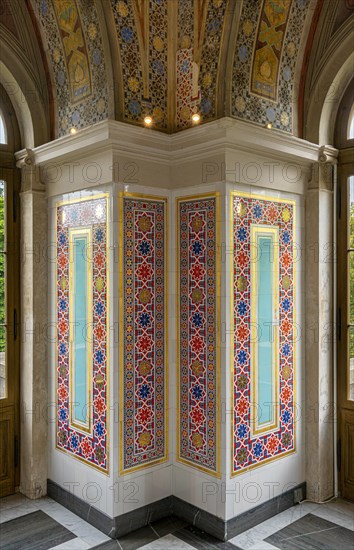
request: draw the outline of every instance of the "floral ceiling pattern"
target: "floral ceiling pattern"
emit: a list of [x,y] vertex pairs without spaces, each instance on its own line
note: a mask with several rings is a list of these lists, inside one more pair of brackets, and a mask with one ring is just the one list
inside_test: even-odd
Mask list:
[[261,125],[271,124],[276,128],[289,133],[296,133],[296,71],[301,64],[307,29],[313,14],[309,0],[244,0],[241,5],[232,0],[113,0],[103,3],[93,0],[31,0],[40,32],[49,70],[53,93],[57,137],[69,133],[71,126],[79,129],[104,119],[114,117],[119,120],[143,126],[145,116],[151,116],[153,129],[170,133],[193,126],[192,115],[198,113],[202,123],[224,116],[230,116]]

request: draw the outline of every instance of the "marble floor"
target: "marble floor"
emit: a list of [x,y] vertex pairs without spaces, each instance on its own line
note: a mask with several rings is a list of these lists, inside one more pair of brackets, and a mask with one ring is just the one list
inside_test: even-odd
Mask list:
[[112,540],[77,516],[49,498],[32,501],[21,495],[17,494],[0,500],[0,549],[5,550],[45,550],[49,549],[62,550],[98,549],[107,550],[194,550],[214,549],[237,550],[268,550],[272,549],[291,550],[354,550],[354,504],[339,499],[322,505],[306,502],[293,507],[224,543],[174,517],[163,519],[116,540]]

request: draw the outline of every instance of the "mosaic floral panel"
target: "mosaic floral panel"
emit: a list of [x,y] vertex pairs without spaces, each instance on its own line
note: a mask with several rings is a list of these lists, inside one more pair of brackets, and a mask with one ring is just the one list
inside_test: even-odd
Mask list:
[[108,102],[107,69],[105,63],[103,46],[95,3],[87,0],[32,0],[33,5],[39,21],[42,35],[47,46],[47,53],[49,64],[52,68],[53,90],[56,102],[56,137],[67,135],[73,126],[79,129],[108,118]]
[[202,47],[199,76],[200,88],[200,110],[202,117],[205,122],[216,118],[218,84],[220,57],[222,46],[223,29],[226,23],[226,18],[232,16],[228,11],[228,0],[210,0],[208,6],[205,31]]
[[[231,112],[232,116],[264,125],[271,122],[273,127],[288,132],[293,133],[293,114],[292,107],[294,91],[294,81],[295,67],[304,24],[310,4],[309,0],[283,0],[279,2],[271,2],[267,0],[245,0],[243,4],[235,52],[232,83],[232,103]],[[268,97],[259,97],[261,92],[268,92]],[[278,26],[278,21],[285,21]],[[275,23],[270,25],[270,19]]]
[[192,48],[178,49],[177,56],[177,88],[176,93],[177,113],[177,127],[181,129],[186,128],[191,126],[192,122],[191,118],[193,113],[198,111],[199,95],[196,99],[192,100],[193,92],[193,52]]
[[[295,277],[294,272],[294,249],[295,205],[290,201],[267,200],[253,196],[237,194],[233,197],[233,228],[234,276],[233,281],[234,295],[233,312],[234,334],[233,399],[234,405],[233,428],[233,474],[237,474],[263,463],[285,455],[295,449],[294,403],[294,355],[295,351],[294,338]],[[260,434],[255,433],[253,422],[254,411],[258,411],[257,403],[252,402],[254,368],[251,352],[252,343],[251,308],[253,296],[251,285],[251,268],[258,252],[251,240],[251,230],[255,227],[269,229],[274,228],[279,237],[279,244],[277,254],[279,258],[278,270],[279,302],[277,314],[278,324],[275,328],[278,340],[277,368],[275,381],[278,393],[276,428]]]
[[142,102],[144,86],[143,79],[143,73],[140,46],[138,42],[136,24],[132,3],[122,1],[118,2],[112,0],[112,7],[115,19],[117,35],[120,47],[122,74],[122,82],[126,83],[124,94],[124,108],[123,106],[124,117],[127,121],[131,120],[133,122],[141,120]]
[[121,438],[122,442],[121,471],[142,468],[165,460],[167,453],[166,426],[166,389],[167,380],[166,353],[166,275],[166,200],[157,200],[135,196],[122,196],[122,251],[121,266],[122,271],[121,292],[121,349],[122,355],[121,402]]
[[54,0],[53,5],[57,23],[61,38],[62,43],[62,47],[65,53],[65,60],[69,77],[71,102],[75,103],[85,98],[89,97],[92,93],[90,68],[88,58],[85,38],[82,31],[82,26],[80,14],[75,1],[73,0]]
[[[57,407],[58,405],[56,444],[58,449],[65,451],[104,472],[108,472],[108,352],[107,329],[108,317],[107,274],[107,196],[60,205],[57,208],[57,269],[56,273],[57,321]],[[90,419],[90,431],[80,430],[71,424],[70,404],[72,403],[71,388],[72,365],[70,339],[70,306],[72,302],[70,294],[71,276],[69,231],[87,227],[91,228],[92,242],[87,253],[87,261],[91,263],[90,270],[92,274],[92,326],[88,327],[93,333],[93,338],[89,339],[91,349],[92,363],[89,367],[92,375],[87,377],[91,382],[90,392],[92,401],[88,404]]]
[[271,0],[264,0],[259,22],[255,48],[251,78],[251,92],[275,101],[277,97],[277,88],[280,58],[291,4],[291,0],[284,0],[276,4]]
[[[188,128],[193,125],[192,114],[199,111],[203,121],[212,120],[216,115],[217,87],[219,64],[219,58],[221,50],[223,28],[225,23],[225,15],[228,4],[226,0],[208,0],[196,2],[192,0],[178,0],[178,24],[177,76],[176,91],[177,119],[176,124],[178,129]],[[198,82],[196,87],[194,82],[196,78]],[[193,62],[196,64],[193,71]]]
[[123,115],[124,120],[136,123],[142,123],[146,115],[152,115],[155,129],[167,129],[167,87],[168,70],[167,65],[168,31],[167,4],[166,0],[147,0],[148,4],[139,0],[112,0],[112,6],[120,50],[123,84],[124,82]]
[[150,37],[149,46],[149,62],[151,65],[149,72],[149,77],[150,81],[149,86],[149,96],[150,104],[149,113],[152,115],[154,122],[159,129],[167,129],[167,105],[168,83],[168,62],[167,58],[168,52],[168,15],[167,11],[168,7],[168,2],[159,0],[150,0],[149,17],[149,33]]
[[179,199],[178,204],[178,225],[179,229],[178,258],[179,346],[178,354],[179,360],[179,425],[178,429],[179,449],[179,460],[213,475],[218,475],[219,466],[218,451],[220,444],[218,437],[218,409],[219,405],[218,386],[219,381],[218,318],[218,280],[220,269],[219,265],[217,237],[218,197],[214,196],[205,197],[201,196],[189,199]]

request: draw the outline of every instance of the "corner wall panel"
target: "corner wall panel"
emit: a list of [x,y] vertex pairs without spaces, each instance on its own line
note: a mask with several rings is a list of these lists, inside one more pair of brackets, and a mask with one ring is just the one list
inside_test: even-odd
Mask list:
[[166,231],[167,223],[166,208],[167,200],[163,198],[124,193],[121,197],[120,266],[121,273],[120,286],[120,439],[120,469],[121,473],[155,465],[167,459],[167,329],[167,236]]
[[295,451],[294,395],[295,391],[295,260],[294,256],[295,214],[295,201],[274,199],[266,197],[235,192],[232,196],[232,230],[233,270],[232,289],[233,299],[232,314],[233,326],[232,373],[233,433],[232,474],[235,475],[288,454]]
[[214,476],[219,476],[220,461],[219,418],[219,355],[220,349],[219,336],[220,262],[218,236],[219,213],[218,194],[210,194],[177,199],[178,238],[177,263],[177,306],[178,344],[177,357],[179,369],[177,373],[178,381],[178,435],[178,460]]
[[[108,245],[109,241],[108,208],[108,194],[58,203],[57,208],[57,257],[56,278],[57,320],[56,388],[57,396],[57,449],[66,452],[108,474],[109,464],[108,456],[109,440],[108,412],[109,408],[108,370],[109,364],[108,325],[109,296],[108,285]],[[78,296],[83,297],[84,292],[85,300],[77,300]]]

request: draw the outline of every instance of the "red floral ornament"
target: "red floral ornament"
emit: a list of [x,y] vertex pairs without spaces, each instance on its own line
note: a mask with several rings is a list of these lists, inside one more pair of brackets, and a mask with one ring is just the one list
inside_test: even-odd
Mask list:
[[145,263],[143,263],[137,268],[136,272],[138,279],[141,279],[142,281],[146,281],[152,278],[152,270],[149,264]]
[[274,454],[277,450],[279,445],[279,439],[273,434],[271,434],[266,445],[266,447],[268,451],[270,454]]
[[101,415],[105,412],[106,408],[106,405],[104,401],[101,397],[97,397],[94,401],[94,407],[98,414]]
[[85,456],[86,456],[92,453],[92,447],[90,442],[88,438],[86,438],[82,441],[81,446],[81,448]]
[[153,346],[153,342],[150,336],[146,335],[144,335],[140,337],[137,342],[137,347],[140,352],[145,353],[151,350],[152,346]]
[[193,336],[190,343],[191,345],[192,350],[197,354],[198,354],[203,350],[205,346],[205,342],[204,341],[199,335],[194,335],[196,336]]
[[191,269],[191,274],[193,278],[196,282],[199,282],[203,278],[205,274],[205,270],[203,266],[199,263],[195,263]]

